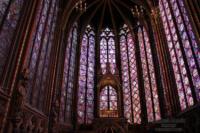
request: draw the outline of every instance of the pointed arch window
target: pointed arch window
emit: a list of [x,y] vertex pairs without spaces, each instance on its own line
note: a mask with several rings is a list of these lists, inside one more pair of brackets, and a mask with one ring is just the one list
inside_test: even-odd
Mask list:
[[47,90],[46,89],[50,60],[50,56],[53,40],[54,34],[57,15],[58,7],[56,0],[50,0],[52,1],[46,0],[42,0],[44,1],[40,1],[39,8],[38,6],[37,14],[34,21],[35,21],[34,25],[32,26],[32,30],[29,41],[29,51],[27,52],[26,59],[26,65],[29,69],[30,73],[30,77],[28,87],[28,99],[30,104],[40,110],[43,111],[44,107],[45,97],[41,95],[46,94]]
[[101,90],[100,95],[100,117],[118,117],[118,112],[117,101],[118,97],[117,99],[117,93],[115,89],[111,86],[106,86]]
[[68,41],[67,39],[67,44],[65,54],[64,70],[62,86],[61,95],[60,113],[60,121],[62,122],[66,122],[70,123],[71,122],[72,108],[72,101],[73,93],[75,68],[75,64],[77,44],[77,24],[75,23],[69,34]]
[[107,28],[101,33],[100,40],[100,60],[102,72],[104,75],[106,72],[106,64],[109,63],[110,65],[111,73],[114,74],[116,69],[116,63],[115,50],[115,46],[114,35],[112,31],[108,28]]
[[200,48],[197,42],[188,17],[188,15],[184,5],[184,1],[180,0],[160,0],[159,5],[160,12],[163,23],[169,51],[176,81],[181,109],[183,110],[194,104],[194,100],[200,101],[200,55]]
[[79,72],[79,76],[78,95],[78,120],[79,124],[91,124],[93,119],[94,94],[94,74],[95,56],[95,34],[93,30],[89,24],[86,29],[85,33],[82,40],[81,47],[80,63]]
[[11,49],[11,44],[13,40],[15,31],[17,29],[17,25],[20,18],[21,13],[23,8],[24,2],[24,0],[1,0],[0,3],[0,77],[2,76],[5,65],[9,55],[9,53]]
[[141,122],[141,112],[140,101],[138,85],[137,70],[136,64],[135,49],[135,45],[132,36],[128,27],[126,26],[128,25],[124,25],[120,32],[120,48],[121,58],[122,78],[123,95],[124,99],[124,112],[125,116],[130,124],[136,123],[140,124]]
[[11,5],[11,0],[1,0],[0,3],[0,25],[2,23],[3,19],[7,14],[6,15],[6,10],[10,9],[9,8],[10,3]]
[[138,37],[139,43],[141,60],[142,64],[143,76],[144,83],[145,95],[147,111],[148,121],[150,122],[161,119],[160,118],[160,109],[159,104],[157,84],[156,83],[154,66],[153,62],[151,49],[148,35],[144,27],[139,27],[138,33]]

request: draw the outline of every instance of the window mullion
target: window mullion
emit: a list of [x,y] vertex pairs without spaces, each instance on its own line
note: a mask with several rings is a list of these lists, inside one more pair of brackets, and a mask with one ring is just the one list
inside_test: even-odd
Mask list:
[[[52,21],[50,23],[48,37],[46,45],[48,45],[46,47],[44,61],[43,62],[42,75],[41,73],[42,77],[41,75],[40,87],[43,87],[42,86],[43,82],[43,78],[44,74],[43,76],[44,72],[45,66],[47,59],[49,48],[50,47],[52,47],[48,44],[51,44],[48,42],[50,42],[53,30],[54,18],[54,17],[56,13],[56,6],[54,6],[53,13],[50,21]],[[37,105],[39,107],[40,98],[43,98],[39,95],[41,95],[41,88],[39,90],[38,102]]]
[[5,11],[3,12],[3,16],[0,23],[0,31],[2,31],[2,29],[4,22],[6,19],[8,15],[9,11],[11,5],[13,0],[9,0],[8,4]]
[[28,59],[28,67],[30,67],[32,59],[33,52],[34,46],[34,45],[36,41],[37,36],[40,25],[41,20],[43,11],[44,9],[45,4],[45,0],[43,0],[42,5],[40,6],[42,6],[41,10],[39,14],[39,18],[37,24],[34,37],[33,38],[33,42],[31,39],[31,46],[30,50],[31,48],[30,52],[31,51],[29,56],[31,56],[29,58],[31,59]]
[[108,102],[108,110],[110,110],[110,86],[107,86],[107,90]]
[[64,122],[66,119],[66,111],[67,97],[68,93],[67,95],[68,91],[69,77],[69,73],[71,61],[72,50],[72,46],[74,37],[74,27],[73,30],[71,33],[72,34],[71,37],[70,42],[70,46],[69,50],[70,48],[69,53],[69,61],[67,65],[68,65],[68,71],[67,69],[68,73],[67,71],[67,77],[66,87],[65,90],[66,88],[65,92],[66,90],[65,100],[64,113],[65,114],[64,117]]
[[[192,41],[190,36],[189,33],[185,20],[181,9],[180,10],[180,5],[179,0],[177,0],[177,6],[179,10],[183,23],[185,30],[186,33],[189,41],[190,43],[189,42],[190,45],[194,60],[197,67],[198,74],[200,75],[200,69],[197,57],[199,56],[197,55],[196,55],[194,51],[194,47],[192,45]],[[199,50],[200,50],[200,47],[196,48]]]
[[84,123],[87,124],[87,120],[86,122],[87,118],[86,119],[87,115],[87,102],[88,102],[87,98],[87,94],[88,86],[87,88],[88,82],[87,84],[88,80],[88,65],[89,51],[89,47],[90,43],[89,40],[90,42],[89,37],[90,37],[88,32],[87,37],[87,52],[86,59],[87,57],[86,62],[86,78],[85,91],[85,111],[84,116],[85,114],[84,119]]
[[[43,28],[41,34],[41,41],[40,39],[38,46],[39,46],[38,55],[37,53],[36,63],[33,74],[33,79],[31,80],[33,80],[31,84],[31,89],[32,93],[31,91],[30,103],[33,104],[38,104],[35,102],[37,102],[35,98],[34,100],[35,93],[38,92],[38,89],[35,89],[36,82],[37,82],[36,80],[38,72],[39,62],[40,62],[41,54],[43,47],[44,38],[46,33],[45,33],[47,29],[48,20],[50,15],[50,11],[52,7],[52,1],[48,2],[50,3],[44,3],[49,5],[47,5],[48,7],[48,8],[46,12],[46,14],[43,14],[45,12],[42,12],[42,16],[41,17],[44,15],[45,15],[45,19],[43,24]],[[41,24],[39,21],[39,27],[41,26],[40,23]],[[39,32],[37,32],[36,35],[38,35],[37,33]],[[37,105],[32,105],[35,106]]]
[[128,71],[129,81],[129,85],[130,89],[129,87],[130,91],[131,105],[131,111],[132,119],[132,123],[134,123],[134,119],[133,106],[132,92],[132,84],[130,83],[132,83],[131,79],[130,68],[130,64],[129,53],[129,49],[128,45],[130,45],[126,42],[128,42],[127,39],[127,34],[128,34],[126,31],[125,39],[126,43],[125,41],[126,45],[125,43],[126,47],[127,51],[126,49],[127,53],[127,57],[128,63]]
[[[108,47],[109,43],[108,45],[109,38],[106,38],[106,42],[107,46],[106,44],[107,48],[106,50],[107,54],[107,64],[109,61],[109,45]],[[107,69],[107,66],[106,67]]]
[[[177,64],[179,74],[180,76],[182,86],[183,90],[182,88],[184,96],[184,101],[187,107],[188,107],[187,99],[186,96],[185,87],[183,79],[181,70],[179,60],[178,62],[178,57],[177,52],[175,46],[176,41],[175,43],[174,40],[171,38],[173,38],[172,31],[171,30],[169,21],[167,17],[166,9],[164,8],[164,4],[161,0],[163,8],[163,9],[166,19],[167,27],[169,31],[170,36],[173,46],[172,44],[173,48],[172,47],[173,50],[175,55],[176,61],[176,62],[178,65]],[[177,86],[177,83],[176,84]]]
[[[183,43],[181,40],[182,40],[179,32],[177,31],[179,31],[176,21],[173,11],[172,7],[169,1],[167,1],[168,3],[172,18],[173,22],[174,22],[174,26],[177,32],[178,41],[180,44],[180,48],[182,53],[183,59],[185,65],[186,73],[187,71],[187,76],[189,80],[189,82],[191,89],[194,102],[195,104],[197,101],[196,94],[194,92],[195,89],[193,88],[195,88],[193,83],[192,76],[190,72],[189,64],[188,63],[186,54],[184,50]],[[188,99],[187,100],[188,102]]]
[[153,95],[152,90],[153,92],[152,86],[150,72],[149,68],[149,64],[147,54],[146,46],[146,42],[144,36],[144,28],[143,30],[144,26],[142,29],[142,37],[144,45],[145,57],[146,62],[147,64],[146,63],[147,67],[146,65],[147,69],[148,79],[150,88],[151,98],[153,113],[154,121],[156,119],[155,114],[155,112],[154,105],[155,107],[153,99]]

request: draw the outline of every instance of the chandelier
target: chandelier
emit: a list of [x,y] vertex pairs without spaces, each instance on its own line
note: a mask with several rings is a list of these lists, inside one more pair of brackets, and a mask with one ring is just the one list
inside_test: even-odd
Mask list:
[[138,17],[144,14],[144,8],[141,6],[135,5],[133,9],[132,7],[131,10],[132,15]]
[[81,0],[79,0],[75,5],[75,7],[76,11],[80,11],[81,13],[86,12],[87,8],[87,3],[85,1]]

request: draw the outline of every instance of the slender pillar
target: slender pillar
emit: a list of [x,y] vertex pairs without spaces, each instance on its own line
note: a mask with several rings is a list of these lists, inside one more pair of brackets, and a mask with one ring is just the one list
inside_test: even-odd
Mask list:
[[191,22],[191,24],[193,28],[193,30],[196,36],[198,44],[200,44],[200,4],[199,0],[183,0],[183,2],[185,6],[186,10],[188,14],[188,16]]
[[137,67],[138,79],[138,85],[140,98],[141,110],[141,123],[144,125],[148,122],[147,115],[146,101],[145,97],[144,82],[142,68],[142,64],[140,54],[139,42],[138,37],[138,27],[134,29],[135,41],[135,51],[136,63]]
[[[155,76],[157,84],[156,84],[158,89],[157,92],[158,90],[159,102],[160,108],[161,118],[165,118],[166,116],[166,109],[165,105],[164,92],[163,87],[161,74],[160,69],[160,65],[158,59],[158,57],[156,49],[156,44],[153,34],[152,27],[156,26],[154,24],[153,22],[151,26],[151,22],[150,21],[152,20],[147,19],[147,22],[149,30],[149,36],[150,46],[151,48],[153,61],[155,73],[156,76]],[[150,17],[154,17],[153,15]]]
[[27,40],[28,40],[31,29],[31,27],[33,23],[34,18],[36,14],[36,10],[39,2],[37,1],[32,0],[28,1],[25,1],[23,6],[21,14],[21,18],[19,19],[15,35],[12,41],[12,47],[10,53],[9,58],[7,61],[6,69],[3,76],[2,81],[1,83],[2,87],[6,89],[6,92],[9,98],[6,105],[5,106],[5,110],[4,119],[2,120],[2,124],[0,127],[0,132],[3,132],[5,127],[6,121],[12,107],[9,105],[11,105],[11,101],[14,89],[15,89],[18,81],[18,77],[19,73],[23,70],[22,66],[24,58],[24,55],[26,51],[27,45]]
[[[160,65],[160,69],[161,73],[162,81],[164,87],[163,89],[164,91],[161,97],[160,96],[160,100],[165,100],[166,108],[167,112],[166,111],[166,115],[172,116],[176,115],[180,110],[180,107],[179,102],[177,89],[175,81],[175,77],[173,71],[172,65],[171,63],[170,56],[167,45],[167,41],[164,32],[165,34],[164,30],[159,12],[159,8],[158,7],[154,7],[152,10],[151,15],[151,20],[153,33],[155,40],[155,47],[159,58],[158,59]],[[165,112],[163,109],[163,113]],[[164,115],[165,117],[165,114],[163,114]]]

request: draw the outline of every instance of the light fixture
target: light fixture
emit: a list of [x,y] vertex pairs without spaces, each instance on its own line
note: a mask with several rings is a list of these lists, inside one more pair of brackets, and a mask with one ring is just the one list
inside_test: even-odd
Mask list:
[[152,17],[157,18],[158,17],[160,12],[159,13],[159,8],[155,7],[157,8],[152,8],[151,11],[151,16],[154,16]]
[[86,12],[87,8],[87,3],[86,2],[82,0],[77,0],[79,1],[75,4],[75,8],[77,12],[80,11],[81,13]]
[[144,13],[144,8],[141,6],[135,5],[134,8],[131,8],[131,12],[133,16],[137,16],[138,17],[143,15]]

